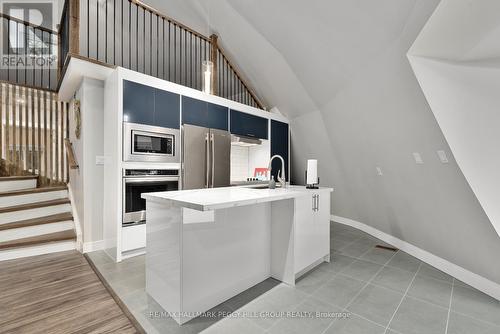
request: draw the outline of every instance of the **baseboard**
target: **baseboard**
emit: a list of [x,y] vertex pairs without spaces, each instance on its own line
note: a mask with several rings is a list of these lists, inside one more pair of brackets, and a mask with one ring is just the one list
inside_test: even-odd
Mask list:
[[105,249],[104,248],[104,240],[97,240],[99,241],[89,242],[84,242],[83,245],[83,251],[81,252],[86,253],[101,250]]
[[76,235],[77,235],[76,245],[76,249],[81,252],[84,253],[83,236],[80,220],[78,214],[78,212],[76,208],[73,194],[73,190],[70,182],[68,182],[67,185],[68,193],[68,197],[70,201],[71,205],[72,212]]
[[459,266],[400,239],[360,222],[351,219],[333,215],[331,215],[331,220],[346,225],[356,228],[369,234],[409,254],[434,267],[452,276],[484,293],[489,295],[495,299],[500,300],[500,284],[494,282]]

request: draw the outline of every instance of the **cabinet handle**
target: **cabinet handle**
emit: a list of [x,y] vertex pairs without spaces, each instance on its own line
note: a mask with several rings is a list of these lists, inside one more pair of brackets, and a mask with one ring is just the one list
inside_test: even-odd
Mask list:
[[206,175],[205,184],[205,188],[208,188],[209,186],[209,135],[210,134],[206,133],[205,140],[205,152],[206,154],[205,159],[206,157],[205,165]]
[[212,189],[214,186],[214,182],[215,166],[215,146],[214,139],[214,135],[212,132],[211,136],[210,141],[211,139],[211,146],[212,150],[211,157],[212,164],[211,175],[211,185]]
[[317,198],[318,200],[318,195],[313,195],[312,200],[312,209],[313,211],[317,211],[318,209],[318,205]]
[[315,195],[317,196],[316,201],[316,211],[319,211],[320,207],[319,209],[319,201],[320,203],[319,198],[320,195],[318,194],[319,195]]

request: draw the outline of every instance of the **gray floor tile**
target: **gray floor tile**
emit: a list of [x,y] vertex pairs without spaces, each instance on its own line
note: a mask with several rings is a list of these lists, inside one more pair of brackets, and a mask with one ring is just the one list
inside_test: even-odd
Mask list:
[[350,257],[337,253],[333,253],[330,258],[330,262],[323,265],[323,268],[333,273],[337,273],[339,272],[352,263],[357,259]]
[[[400,251],[373,279],[374,285],[369,285],[364,289],[365,281],[371,278],[382,267],[376,264],[384,261],[386,252],[372,247],[383,242],[362,232],[345,225],[331,223],[332,248],[331,263],[324,263],[300,279],[295,287],[289,287],[273,279],[266,280],[211,310],[210,316],[201,316],[181,326],[168,316],[154,300],[145,293],[144,278],[145,256],[138,256],[116,264],[102,251],[89,253],[89,256],[106,279],[148,333],[197,333],[204,330],[208,333],[261,333],[270,328],[270,332],[303,333],[311,334],[328,328],[325,333],[355,334],[383,332],[384,327],[378,327],[373,321],[385,326],[399,304],[405,290],[419,266],[420,261]],[[388,334],[400,334],[433,332],[434,328],[442,327],[442,316],[449,302],[452,277],[426,264],[422,264],[413,285],[395,316]],[[456,279],[448,334],[500,334],[500,303]],[[350,319],[315,318],[244,318],[245,312],[284,312],[301,309],[309,312],[339,310],[354,298],[348,309],[354,312]],[[337,251],[349,246],[350,257]],[[362,255],[367,261],[362,261],[353,257]],[[359,254],[364,248],[366,254]]]
[[[298,306],[294,311],[304,316],[300,317],[285,317],[281,319],[273,326],[269,329],[269,333],[276,334],[300,334],[304,333],[313,334],[321,334],[335,319],[332,314],[343,312],[340,307],[333,306],[317,299],[310,297]],[[321,315],[317,315],[317,312],[321,312]]]
[[477,290],[463,287],[461,286],[454,286],[451,308],[451,310],[456,312],[471,316],[474,318],[500,325],[500,301],[497,300]]
[[495,326],[466,316],[451,312],[449,320],[448,329],[447,334],[496,334],[500,333],[500,327]]
[[[246,312],[252,314],[259,314],[263,312],[267,312],[271,313],[291,311],[299,305],[308,295],[293,287],[290,287],[284,284],[280,284],[243,307],[239,308],[238,312]],[[253,317],[251,320],[262,328],[267,330],[280,319],[270,315],[271,316]]]
[[409,286],[415,274],[401,269],[389,267],[385,266],[376,276],[372,281],[372,283],[378,285],[398,291],[404,293]]
[[403,294],[384,288],[375,286],[370,284],[371,285],[366,286],[347,309],[361,316],[377,323],[383,326],[386,326],[394,313],[402,298]]
[[412,272],[416,272],[418,269],[420,265],[421,261],[410,255],[404,252],[400,251],[397,252],[397,253],[391,260],[387,265]]
[[145,287],[145,273],[140,274],[122,279],[113,283],[112,287],[115,293],[120,297],[124,296],[132,292],[137,291],[144,291]]
[[361,258],[362,259],[376,263],[383,265],[387,263],[395,254],[395,252],[393,251],[380,248],[373,248],[373,249],[369,251],[369,252],[362,255]]
[[329,328],[325,332],[325,334],[383,334],[385,330],[385,327],[375,324],[374,323],[359,317],[355,315],[352,315],[348,318],[335,320]]
[[254,334],[265,333],[265,331],[249,320],[244,318],[227,317],[212,325],[199,333],[208,334],[232,334],[236,333],[247,334]]
[[453,280],[453,277],[429,265],[425,263],[422,263],[422,265],[419,271],[418,276],[422,276],[429,277],[445,281],[450,283],[451,284]]
[[325,270],[326,262],[325,265],[321,265],[312,270],[301,277],[296,281],[295,287],[300,290],[308,294],[312,294],[313,292],[317,290],[327,282],[335,277],[335,273],[334,273],[326,269]]
[[335,250],[340,250],[345,247],[352,243],[351,241],[347,241],[342,238],[338,239],[336,238],[332,238],[330,244],[330,249]]
[[348,277],[339,275],[329,281],[317,290],[315,292],[313,296],[328,303],[336,305],[340,307],[345,307],[349,302],[363,287],[365,283]]
[[333,238],[340,239],[346,242],[352,243],[360,239],[362,237],[359,234],[345,231],[340,231],[342,232],[335,232],[331,233],[331,237]]
[[101,250],[102,251],[97,251],[86,253],[90,258],[95,265],[110,263],[113,263],[113,261],[105,252]]
[[281,282],[276,280],[272,278],[269,278],[264,281],[252,287],[233,297],[226,302],[231,309],[236,310],[240,308],[249,303],[261,295],[267,292],[281,283]]
[[452,285],[444,281],[417,275],[410,288],[407,295],[414,297],[448,308],[450,304]]
[[356,258],[361,256],[365,253],[372,249],[374,246],[374,242],[370,242],[366,240],[358,240],[347,246],[341,249],[340,252],[341,253],[348,256],[356,257]]
[[143,310],[147,307],[150,298],[143,288],[142,290],[136,290],[125,294],[121,296],[120,297],[120,298],[126,305],[129,310],[139,311],[139,312]]
[[361,260],[357,260],[345,268],[341,272],[342,275],[346,275],[357,279],[367,281],[374,277],[377,273],[382,267],[381,265],[366,261]]
[[414,299],[410,297],[405,297],[393,319],[389,326],[390,328],[402,333],[409,334],[441,334],[445,333],[448,311],[447,309],[432,305],[425,302]]

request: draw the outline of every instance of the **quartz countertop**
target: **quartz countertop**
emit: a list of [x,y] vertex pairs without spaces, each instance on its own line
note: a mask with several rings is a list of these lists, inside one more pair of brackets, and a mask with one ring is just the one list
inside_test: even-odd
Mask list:
[[186,190],[170,191],[150,193],[142,193],[141,198],[159,203],[165,202],[166,203],[170,202],[183,207],[201,211],[207,211],[254,204],[294,198],[305,196],[315,192],[333,191],[333,188],[306,189],[305,186],[287,186],[286,188],[266,189],[256,189],[235,186],[233,187],[211,188],[204,189]]

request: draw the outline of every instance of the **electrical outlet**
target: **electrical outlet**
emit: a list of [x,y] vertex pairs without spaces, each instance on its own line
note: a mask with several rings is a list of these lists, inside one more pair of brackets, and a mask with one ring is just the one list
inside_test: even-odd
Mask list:
[[382,176],[383,176],[383,173],[381,168],[377,166],[376,168],[377,174],[377,175]]
[[424,163],[420,154],[421,153],[415,152],[413,154],[414,159],[417,165],[418,164],[422,164]]
[[449,163],[449,161],[447,157],[446,152],[443,150],[439,150],[438,149],[437,154],[439,158],[442,163]]

